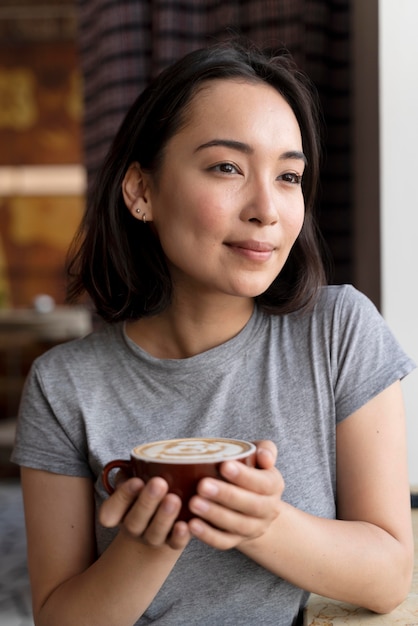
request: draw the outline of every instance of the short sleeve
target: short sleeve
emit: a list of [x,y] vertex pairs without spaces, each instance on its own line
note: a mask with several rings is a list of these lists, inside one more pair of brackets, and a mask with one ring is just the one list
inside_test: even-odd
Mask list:
[[[78,415],[79,409],[70,402],[65,402],[66,410],[58,416],[51,401],[47,396],[42,379],[42,369],[35,360],[27,378],[20,403],[15,444],[11,459],[16,464],[66,475],[86,477],[93,477],[89,467],[85,442],[83,440],[81,421]],[[58,375],[56,381],[57,397],[63,392]]]
[[335,379],[335,394],[337,422],[346,418],[393,383],[403,378],[414,369],[415,365],[402,348],[385,321],[372,302],[364,295],[352,287],[347,286],[343,291],[342,297],[337,301],[332,328],[332,360]]

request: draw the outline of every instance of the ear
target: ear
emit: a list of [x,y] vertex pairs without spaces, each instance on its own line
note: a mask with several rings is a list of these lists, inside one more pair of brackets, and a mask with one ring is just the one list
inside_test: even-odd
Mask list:
[[122,183],[122,192],[125,203],[132,216],[143,221],[152,221],[151,193],[150,192],[150,175],[143,172],[139,163],[135,162],[129,166]]

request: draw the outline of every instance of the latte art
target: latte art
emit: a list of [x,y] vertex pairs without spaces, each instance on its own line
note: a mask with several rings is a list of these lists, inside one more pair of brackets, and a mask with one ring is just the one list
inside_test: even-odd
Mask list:
[[230,439],[198,438],[188,438],[148,443],[141,446],[137,446],[134,450],[136,456],[146,460],[162,461],[183,464],[201,462],[214,462],[223,461],[229,459],[238,459],[242,455],[246,455],[250,450],[254,449],[254,445],[248,442]]

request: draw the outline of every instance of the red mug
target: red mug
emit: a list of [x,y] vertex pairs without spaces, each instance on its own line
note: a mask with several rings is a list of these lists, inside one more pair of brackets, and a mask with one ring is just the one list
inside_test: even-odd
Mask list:
[[160,476],[168,482],[169,492],[177,494],[182,499],[182,507],[177,519],[187,521],[193,516],[188,507],[189,500],[196,492],[198,482],[205,477],[210,477],[222,479],[219,469],[222,462],[229,460],[237,460],[254,468],[256,464],[256,447],[253,443],[241,440],[221,438],[183,438],[147,443],[137,446],[131,450],[130,459],[116,459],[106,464],[102,472],[102,479],[105,489],[109,494],[113,493],[115,488],[110,481],[109,473],[114,469],[124,469],[128,474],[139,477],[145,482],[155,476]]

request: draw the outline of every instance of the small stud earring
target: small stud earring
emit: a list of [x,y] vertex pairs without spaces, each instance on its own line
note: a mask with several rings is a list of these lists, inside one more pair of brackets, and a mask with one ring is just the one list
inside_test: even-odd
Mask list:
[[138,213],[139,214],[141,210],[139,207],[135,209],[136,213]]

